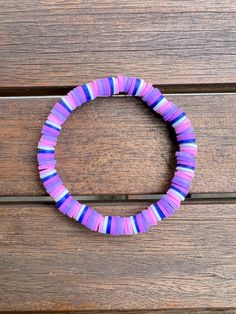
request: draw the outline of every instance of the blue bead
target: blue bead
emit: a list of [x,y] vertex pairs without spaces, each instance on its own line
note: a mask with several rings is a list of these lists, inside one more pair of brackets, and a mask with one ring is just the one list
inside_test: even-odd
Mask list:
[[91,100],[91,97],[88,89],[86,85],[83,85],[81,86],[84,92],[88,102],[89,101]]
[[108,79],[110,87],[110,94],[113,95],[114,93],[114,83],[112,77],[109,77]]
[[62,99],[61,98],[58,102],[70,113],[73,111],[66,105]]
[[54,173],[48,176],[41,179],[42,182],[44,182],[57,175],[57,172]]
[[185,139],[187,140],[182,140],[178,141],[179,144],[188,143],[194,143],[197,141],[194,139]]
[[161,94],[155,102],[154,100],[154,103],[150,105],[150,108],[154,109],[154,107],[165,97],[162,95]]
[[195,169],[195,167],[187,165],[177,163],[176,167],[177,166],[178,167],[182,167],[193,170]]
[[112,217],[110,216],[108,216],[108,219],[106,233],[109,234],[110,234],[111,230],[111,223]]
[[174,186],[169,187],[172,189],[173,189],[183,196],[185,197],[186,195],[187,194]]
[[57,202],[56,205],[58,208],[65,202],[68,197],[69,199],[70,194],[68,192],[64,197]]
[[157,204],[158,203],[155,203],[153,204],[156,210],[161,218],[162,219],[166,218],[166,217],[163,212],[162,212],[160,208]]
[[140,85],[141,81],[140,79],[136,79],[136,80],[133,92],[132,93],[132,94],[134,97],[137,92]]
[[52,150],[49,150],[39,149],[38,148],[37,153],[42,154],[52,154],[56,151]]
[[136,228],[138,233],[140,232],[140,228],[139,228],[136,216],[135,214],[133,217]]
[[170,121],[171,126],[172,125],[180,119],[185,116],[185,113],[183,112],[174,119]]
[[55,126],[52,125],[45,122],[44,125],[46,125],[46,126],[56,130],[59,131],[61,130]]
[[88,209],[88,206],[85,206],[82,213],[81,214],[78,221],[79,222],[81,223]]

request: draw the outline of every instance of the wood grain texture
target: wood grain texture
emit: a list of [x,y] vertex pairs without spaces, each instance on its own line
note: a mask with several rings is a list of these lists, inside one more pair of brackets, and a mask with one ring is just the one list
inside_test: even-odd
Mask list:
[[[122,311],[118,310],[86,311],[62,311],[64,312],[58,311],[49,312],[41,311],[35,313],[39,314],[91,314],[142,314],[235,314],[235,309],[222,308],[218,309],[185,309],[175,310],[171,309],[159,310],[140,310]],[[21,312],[9,312],[12,314],[18,314]],[[27,314],[31,314],[35,312],[27,312]]]
[[[82,226],[60,214],[54,206],[40,205],[27,206],[23,205],[16,206],[10,205],[1,206],[0,213],[1,226],[0,233],[0,275],[1,279],[0,292],[0,310],[5,311],[44,311],[123,310],[142,310],[196,308],[201,309],[236,308],[236,240],[235,236],[236,226],[236,204],[212,205],[183,205],[181,210],[173,217],[160,223],[148,233],[132,237],[110,237],[91,232]],[[93,206],[103,213],[110,214],[131,214],[145,208],[147,204],[134,204],[127,206],[118,204],[111,206]]]
[[234,1],[203,0],[197,1],[167,0],[123,0],[116,3],[110,0],[102,1],[83,0],[78,2],[74,0],[64,1],[31,1],[27,0],[19,1],[1,1],[0,50],[0,66],[1,70],[0,87],[45,86],[62,86],[75,85],[89,81],[93,79],[111,75],[123,74],[138,76],[157,84],[235,83],[236,75],[236,6]]
[[[113,97],[108,99],[100,98],[74,112],[64,126],[58,145],[56,153],[58,164],[57,169],[64,182],[71,192],[76,195],[101,194],[137,194],[164,193],[168,187],[175,168],[174,152],[175,148],[173,132],[162,119],[144,105],[138,99],[130,97]],[[217,94],[215,95],[168,95],[168,98],[175,102],[185,110],[196,129],[199,148],[196,176],[193,182],[191,192],[197,193],[216,192],[236,192],[236,138],[235,134],[236,112],[236,94]],[[4,98],[0,99],[0,174],[1,186],[0,195],[46,195],[38,177],[36,162],[36,150],[41,128],[57,98]]]

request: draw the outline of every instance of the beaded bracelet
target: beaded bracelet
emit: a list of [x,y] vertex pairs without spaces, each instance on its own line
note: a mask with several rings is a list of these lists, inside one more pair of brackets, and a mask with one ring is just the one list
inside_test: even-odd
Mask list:
[[[130,235],[148,231],[149,227],[156,224],[157,222],[170,216],[180,207],[180,203],[184,200],[190,189],[190,182],[194,176],[195,164],[195,159],[197,152],[196,138],[190,120],[187,118],[185,113],[174,104],[166,99],[157,88],[141,79],[124,76],[110,77],[96,80],[73,89],[65,96],[61,97],[52,110],[43,126],[37,152],[38,167],[41,180],[47,192],[55,201],[60,212],[77,221],[90,229],[104,234],[119,235]],[[175,130],[180,150],[176,152],[177,164],[175,174],[171,182],[171,185],[166,194],[159,200],[142,211],[138,214],[128,217],[112,216],[103,216],[90,206],[81,203],[73,198],[73,197],[65,187],[56,170],[55,148],[62,125],[70,115],[72,111],[84,103],[92,100],[99,96],[110,96],[114,94],[118,94],[121,92],[134,96],[139,96],[152,109],[157,113],[162,115],[165,121],[168,121]]]

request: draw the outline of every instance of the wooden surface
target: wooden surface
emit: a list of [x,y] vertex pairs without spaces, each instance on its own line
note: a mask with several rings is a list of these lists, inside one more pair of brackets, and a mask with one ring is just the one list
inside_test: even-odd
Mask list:
[[[175,157],[176,141],[174,133],[161,118],[150,110],[136,97],[118,97],[97,99],[73,113],[64,126],[59,139],[56,154],[58,164],[57,169],[63,180],[72,193],[81,195],[92,194],[135,194],[165,193],[175,169]],[[236,192],[236,169],[235,165],[236,145],[235,129],[236,121],[236,94],[202,95],[167,95],[167,97],[182,107],[192,121],[196,130],[199,149],[199,156],[197,162],[197,171],[191,193],[223,192]],[[45,191],[39,180],[35,161],[38,141],[42,124],[48,115],[57,98],[0,98],[0,142],[1,147],[0,163],[5,170],[1,174],[1,179],[5,182],[0,191],[0,195],[45,195]],[[22,185],[22,177],[26,179]]]
[[[236,282],[235,247],[236,243],[235,232],[236,216],[235,205],[212,205],[197,204],[193,205],[183,205],[181,210],[173,217],[161,223],[146,234],[142,234],[136,237],[107,237],[90,231],[58,213],[53,206],[29,206],[21,205],[17,206],[7,205],[1,207],[1,228],[0,235],[2,243],[1,257],[2,261],[0,271],[2,275],[0,294],[2,301],[2,310],[69,310],[95,310],[110,309],[131,310],[137,308],[144,310],[206,307],[236,307]],[[145,208],[147,204],[135,204],[127,206],[118,205],[94,206],[104,214],[130,214]]]
[[25,0],[18,2],[11,0],[1,2],[1,35],[0,47],[1,51],[0,66],[1,70],[0,85],[5,87],[10,86],[51,86],[76,85],[93,79],[120,73],[139,76],[158,84],[213,83],[235,83],[236,45],[235,25],[236,13],[235,1],[229,0],[224,1],[214,0],[185,1],[179,0],[148,0],[124,0],[115,2],[110,0],[102,1],[35,1]]
[[[236,6],[234,1],[202,0],[197,1],[171,0],[72,1],[0,0],[0,146],[0,313],[13,313],[148,314],[207,314],[236,314],[236,54]],[[196,129],[199,151],[196,174],[189,197],[175,216],[162,222],[148,233],[132,237],[108,237],[93,233],[57,212],[55,207],[48,199],[39,181],[36,164],[36,149],[42,125],[59,96],[75,85],[117,73],[142,77],[161,88],[168,98],[184,109]],[[127,215],[148,207],[151,199],[166,191],[174,171],[176,142],[172,129],[136,98],[120,96],[109,98],[100,98],[74,112],[63,128],[56,152],[59,173],[70,192],[80,198],[94,201],[93,206],[105,214]]]

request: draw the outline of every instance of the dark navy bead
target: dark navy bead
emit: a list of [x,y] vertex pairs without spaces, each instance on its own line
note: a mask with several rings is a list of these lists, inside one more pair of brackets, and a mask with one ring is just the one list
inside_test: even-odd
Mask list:
[[87,86],[85,85],[83,85],[81,86],[84,92],[88,102],[89,101],[91,100],[91,97]]
[[141,81],[140,79],[136,79],[136,80],[133,92],[132,93],[132,94],[134,97],[137,92],[140,85]]
[[60,129],[55,126],[52,125],[45,122],[44,125],[53,129],[56,129],[54,130],[60,131]]
[[69,199],[70,194],[68,192],[64,197],[57,202],[56,205],[58,208],[65,202],[68,197]]
[[185,116],[185,113],[183,112],[174,119],[170,121],[171,126],[172,125],[180,119]]
[[108,219],[106,233],[109,234],[110,234],[111,230],[111,223],[112,217],[110,216],[108,216]]
[[113,95],[114,93],[114,83],[112,77],[109,77],[108,79],[110,87],[110,94]]
[[39,154],[52,154],[56,152],[54,150],[50,150],[38,149],[37,152]]
[[178,167],[182,167],[193,170],[195,169],[195,167],[187,165],[177,163],[179,164],[175,165]]
[[78,222],[80,222],[81,223],[88,209],[88,206],[85,206],[82,213],[79,218]]
[[186,195],[187,194],[174,186],[169,187],[172,189],[173,189],[183,196],[185,197]]
[[45,182],[51,178],[57,175],[57,172],[54,173],[48,176],[41,179],[42,182]]
[[135,214],[133,217],[136,228],[138,233],[140,232],[140,228],[139,228],[136,216]]
[[157,205],[159,204],[155,203],[153,204],[158,213],[161,218],[162,219],[166,218],[166,217],[159,206]]
[[197,141],[194,139],[188,139],[184,140],[179,140],[178,142],[179,144],[188,143],[194,143]]
[[70,113],[73,111],[66,105],[62,99],[61,98],[58,102]]
[[161,94],[155,102],[154,100],[154,103],[150,105],[150,108],[154,109],[154,107],[165,97],[162,95]]

